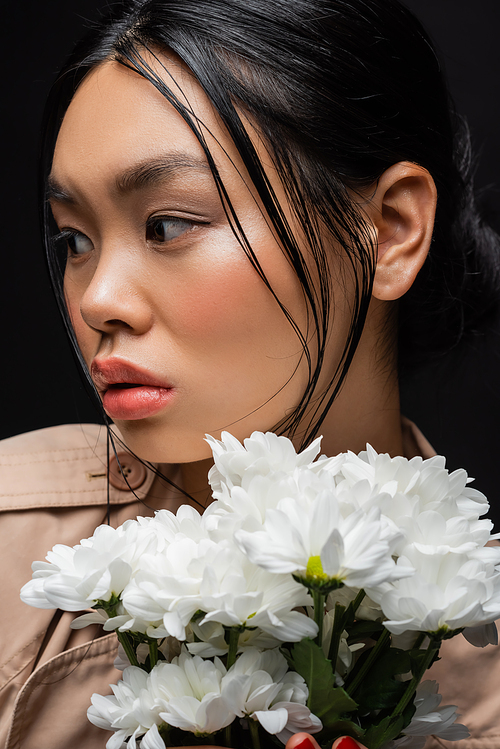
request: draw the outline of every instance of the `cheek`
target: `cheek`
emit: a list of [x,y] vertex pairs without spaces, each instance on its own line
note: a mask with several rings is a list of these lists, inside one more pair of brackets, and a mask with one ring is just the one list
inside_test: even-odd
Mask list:
[[[169,322],[172,331],[181,334],[184,341],[197,341],[198,349],[214,352],[214,345],[219,352],[241,349],[241,355],[248,359],[249,348],[263,356],[288,354],[300,348],[297,337],[274,297],[240,247],[226,251],[219,245],[216,252],[210,252],[192,262],[184,282],[182,277],[177,278],[170,287],[173,305],[167,302],[166,306],[172,311]],[[275,294],[290,312],[302,330],[306,316],[299,303],[302,297],[299,283],[278,249],[274,248],[274,253],[269,253],[267,261],[262,263],[264,271]]]
[[65,278],[64,285],[64,294],[67,311],[80,349],[88,366],[96,351],[92,351],[92,347],[98,337],[97,333],[90,328],[85,322],[82,317],[80,309],[81,292],[78,289],[75,283]]

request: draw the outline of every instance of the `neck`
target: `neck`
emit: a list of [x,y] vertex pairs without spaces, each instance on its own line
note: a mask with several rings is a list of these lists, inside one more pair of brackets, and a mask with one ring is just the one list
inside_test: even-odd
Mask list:
[[181,464],[181,480],[183,489],[194,499],[197,507],[201,510],[201,507],[205,508],[212,501],[211,492],[207,477],[210,469],[213,464],[213,460],[209,458],[201,461]]
[[[319,431],[322,436],[321,453],[330,456],[349,450],[357,453],[365,449],[367,443],[371,444],[377,452],[386,452],[393,456],[403,454],[402,430],[397,375],[395,369],[378,371],[367,375],[362,349],[360,350],[353,361],[345,384],[328,413]],[[205,507],[211,502],[211,493],[207,478],[208,472],[214,461],[210,459],[181,465],[182,486],[201,506]]]
[[[395,354],[392,362],[380,362],[380,352],[381,343],[380,336],[381,323],[387,319],[384,305],[374,304],[374,314],[370,316],[349,370],[348,375],[341,390],[328,412],[318,433],[322,436],[321,453],[330,456],[350,450],[356,453],[366,449],[367,442],[379,453],[388,453],[392,456],[403,455],[403,442],[398,381]],[[181,464],[182,486],[195,500],[205,507],[211,502],[211,494],[206,475],[214,461],[207,459],[198,462]],[[301,442],[298,430],[296,443]]]
[[381,373],[380,378],[372,377],[360,382],[349,377],[341,391],[325,418],[318,433],[323,436],[321,453],[331,456],[349,450],[357,453],[365,449],[368,442],[378,452],[388,453],[392,456],[401,455],[403,451],[401,420],[398,383],[395,375],[388,376]]
[[403,446],[398,378],[395,346],[390,347],[390,359],[382,360],[380,354],[384,347],[380,331],[387,329],[387,310],[385,304],[372,300],[371,310],[362,336],[342,388],[328,412],[318,433],[323,435],[322,446],[322,453],[330,456],[349,450],[357,453],[365,449],[368,442],[377,452],[388,453],[392,456],[403,454]]

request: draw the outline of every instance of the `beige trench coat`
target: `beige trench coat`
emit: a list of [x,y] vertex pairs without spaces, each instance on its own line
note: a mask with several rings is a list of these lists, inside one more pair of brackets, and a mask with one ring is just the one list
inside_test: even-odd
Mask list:
[[[109,693],[109,684],[117,681],[121,674],[112,666],[116,653],[115,634],[106,635],[96,626],[75,631],[68,626],[76,614],[29,608],[19,600],[19,589],[31,578],[31,561],[44,559],[46,552],[56,543],[73,545],[92,534],[96,526],[106,521],[106,442],[104,430],[96,425],[70,425],[50,428],[4,440],[0,446],[0,558],[5,565],[2,577],[2,608],[0,632],[0,746],[9,749],[104,749],[109,734],[91,725],[85,716],[93,692]],[[426,749],[448,746],[458,749],[500,749],[500,648],[489,647],[482,650],[471,647],[461,636],[445,644],[442,662],[433,667],[433,675],[440,683],[445,702],[459,705],[462,719],[471,729],[472,739],[452,743],[429,740]],[[146,515],[161,507],[175,510],[184,500],[181,493],[146,472],[138,462],[128,456],[123,456],[130,483],[147,506],[138,501],[119,478],[114,458],[109,465],[116,475],[110,488],[111,523],[115,526],[138,514]],[[432,448],[413,425],[404,422],[406,456],[432,454]],[[175,481],[177,471],[173,466],[170,478]]]

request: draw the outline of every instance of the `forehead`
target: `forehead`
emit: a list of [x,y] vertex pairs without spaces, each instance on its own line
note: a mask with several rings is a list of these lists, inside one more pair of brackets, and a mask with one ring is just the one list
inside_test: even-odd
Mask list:
[[[118,174],[126,170],[130,165],[169,154],[176,155],[192,155],[194,161],[206,162],[203,150],[197,138],[182,117],[161,93],[146,79],[115,61],[106,61],[93,70],[80,85],[64,117],[55,147],[52,175],[55,180],[69,185],[91,175]],[[235,147],[219,122],[217,114],[192,74],[180,61],[163,56],[160,62],[153,59],[148,61],[184,106],[194,114],[201,127],[204,136],[210,140],[209,147],[216,161],[227,162],[226,152],[231,160],[239,159]]]

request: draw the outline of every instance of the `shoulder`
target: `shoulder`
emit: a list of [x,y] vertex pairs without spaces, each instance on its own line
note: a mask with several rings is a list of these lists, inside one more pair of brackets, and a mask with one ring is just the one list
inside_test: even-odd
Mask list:
[[0,455],[2,459],[6,456],[22,456],[22,460],[30,460],[30,457],[42,456],[51,460],[54,456],[54,452],[65,453],[69,450],[92,450],[106,444],[106,432],[103,426],[96,424],[67,424],[59,426],[53,426],[14,436],[0,441]]
[[[72,424],[46,428],[0,441],[0,511],[54,508],[84,507],[91,505],[105,505],[108,501],[107,478],[107,440],[105,427],[95,424]],[[123,504],[134,499],[127,487],[110,486],[109,498],[112,504]],[[149,487],[140,487],[146,491]]]
[[91,481],[90,476],[97,473],[106,474],[106,440],[104,428],[97,425],[78,425],[74,424],[47,428],[9,438],[0,442],[0,504],[3,509],[29,509],[42,504],[46,507],[71,504],[86,504],[102,492],[98,488],[99,481]]
[[0,458],[2,464],[19,465],[43,461],[58,462],[67,458],[73,459],[76,455],[68,456],[71,451],[88,452],[93,452],[106,445],[106,432],[104,427],[98,424],[64,424],[60,426],[50,427],[17,435],[4,440],[0,440]]

